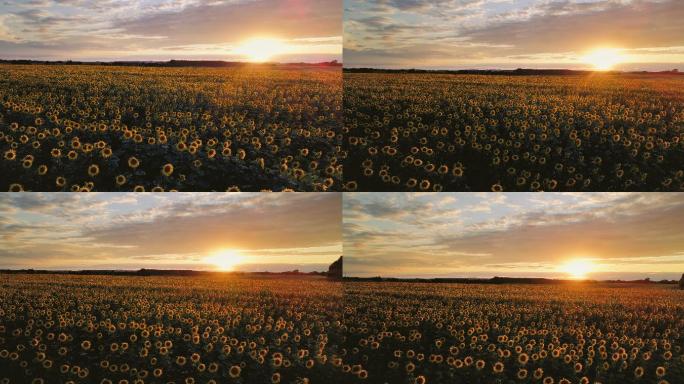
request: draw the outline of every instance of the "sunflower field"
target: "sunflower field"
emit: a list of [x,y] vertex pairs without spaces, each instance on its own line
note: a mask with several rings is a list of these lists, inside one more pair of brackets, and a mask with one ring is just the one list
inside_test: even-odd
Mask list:
[[180,277],[69,276],[65,275],[0,275],[0,383],[76,383],[121,384],[164,383],[186,384],[199,383],[328,383],[341,368],[333,365],[339,358],[334,354],[342,340],[341,283],[318,279],[259,278],[234,276]]
[[437,284],[423,283],[350,283],[344,286],[344,321],[347,338],[342,354],[345,383],[431,384],[438,383],[538,383],[542,384],[635,383],[684,383],[684,292],[671,285],[608,284],[520,285]]
[[250,66],[230,68],[190,68],[124,67],[85,65],[0,65],[0,189],[14,191],[26,190],[37,191],[249,191],[272,190],[320,191],[341,189],[342,74],[340,68]]
[[344,73],[344,147],[349,151],[345,163],[345,190],[376,191],[684,191],[684,75],[595,73],[591,75],[529,76],[382,73]]

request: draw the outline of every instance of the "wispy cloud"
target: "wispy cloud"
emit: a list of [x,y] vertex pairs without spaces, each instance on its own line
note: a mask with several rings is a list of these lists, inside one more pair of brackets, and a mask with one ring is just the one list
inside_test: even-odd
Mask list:
[[679,49],[684,43],[684,28],[681,22],[684,10],[679,0],[530,0],[518,1],[496,0],[449,0],[439,1],[417,0],[345,0],[345,63],[350,66],[451,68],[480,67],[584,67],[581,59],[590,49],[606,46],[623,48],[630,62],[623,64],[623,68],[670,69],[684,64],[684,56]]
[[[226,0],[222,1],[192,0],[131,0],[109,1],[51,0],[28,1],[22,0],[5,0],[0,5],[0,58],[107,60],[139,59],[158,60],[193,58],[237,60],[245,58],[228,49],[248,39],[258,37],[272,37],[292,45],[295,50],[277,58],[283,61],[303,61],[341,58],[342,10],[338,0]],[[196,47],[192,50],[178,49],[172,47]]]
[[520,274],[556,272],[560,264],[576,258],[589,258],[602,270],[620,272],[669,272],[684,268],[684,237],[681,230],[684,226],[684,197],[677,194],[608,193],[500,194],[447,193],[429,194],[371,194],[355,193],[344,196],[344,246],[346,274],[367,276],[380,275],[431,275],[454,276],[469,274],[488,276],[513,272]]
[[0,194],[0,268],[98,268],[104,265],[119,265],[123,268],[155,267],[160,268],[183,265],[189,268],[203,268],[210,254],[222,249],[236,249],[241,251],[247,263],[267,270],[269,265],[299,265],[304,267],[329,263],[341,254],[341,194],[277,194],[245,193],[235,194],[217,193],[146,195],[106,193],[85,195],[53,193],[33,194]]

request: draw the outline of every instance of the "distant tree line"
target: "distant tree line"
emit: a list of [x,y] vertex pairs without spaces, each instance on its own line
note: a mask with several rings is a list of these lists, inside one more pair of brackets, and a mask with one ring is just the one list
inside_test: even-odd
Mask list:
[[[26,269],[16,270],[2,269],[0,274],[51,274],[74,275],[100,275],[123,276],[204,276],[223,273],[225,272],[186,270],[170,270],[150,269],[128,270],[42,270]],[[291,271],[277,272],[227,272],[229,273],[239,275],[285,275],[290,276],[294,275],[311,276],[327,276],[327,272],[320,272],[316,271],[310,272],[301,272],[296,269]]]
[[[522,284],[551,285],[585,283],[593,284],[602,283],[635,284],[666,284],[677,285],[677,280],[667,280],[653,281],[648,278],[637,280],[581,280],[583,281],[560,279],[538,278],[520,278],[506,277],[478,278],[398,278],[376,276],[364,278],[358,277],[345,277],[344,280],[349,281],[395,282],[412,282],[435,283],[483,284]],[[684,274],[679,283],[679,287],[684,287]]]
[[242,62],[220,61],[190,60],[152,61],[113,61],[109,62],[101,61],[96,61],[90,62],[66,60],[67,61],[53,61],[23,60],[0,60],[0,64],[6,64],[29,65],[33,64],[40,65],[87,65],[120,66],[153,67],[209,67],[213,68],[224,67],[237,67],[256,66],[279,67],[342,67],[342,64],[335,60],[329,62],[311,63],[297,62],[299,63],[277,63],[273,62],[261,63]]
[[[344,68],[344,72],[353,73],[388,73],[411,74],[462,74],[485,75],[531,76],[548,75],[586,75],[594,73],[596,71],[584,70],[556,69],[530,69],[520,68],[513,70],[479,70],[475,69],[457,70],[441,70],[419,69],[393,69],[371,68]],[[601,72],[603,73],[626,74],[654,74],[683,75],[676,69],[668,71],[651,72],[647,71],[637,71],[631,72],[613,71]]]

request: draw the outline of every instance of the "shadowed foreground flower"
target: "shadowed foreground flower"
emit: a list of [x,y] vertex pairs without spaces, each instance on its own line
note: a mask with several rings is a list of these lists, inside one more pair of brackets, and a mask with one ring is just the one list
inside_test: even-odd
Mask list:
[[128,166],[131,168],[135,169],[139,167],[140,163],[140,161],[135,157],[133,156],[128,159]]
[[163,175],[168,177],[169,176],[173,173],[174,169],[173,165],[169,163],[168,163],[164,165],[162,169],[162,173]]
[[89,176],[93,177],[99,174],[100,170],[98,165],[94,164],[93,164],[89,166],[88,171]]
[[14,184],[10,184],[9,188],[9,192],[20,192],[24,191],[23,187],[21,184],[17,183],[12,183]]
[[241,373],[241,369],[240,366],[234,365],[232,366],[231,366],[229,370],[229,374],[231,378],[235,378],[239,377]]

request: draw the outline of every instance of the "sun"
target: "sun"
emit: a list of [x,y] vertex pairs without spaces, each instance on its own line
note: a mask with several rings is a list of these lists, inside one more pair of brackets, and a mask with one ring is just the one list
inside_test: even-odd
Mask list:
[[223,249],[214,253],[214,254],[206,259],[207,262],[214,265],[218,270],[225,271],[233,271],[236,266],[244,262],[244,258],[238,250],[227,249]]
[[561,267],[561,271],[565,273],[574,279],[586,279],[589,273],[594,272],[595,268],[594,264],[590,260],[586,259],[575,259],[567,262]]
[[235,51],[236,54],[246,57],[250,62],[265,62],[276,56],[290,52],[290,47],[282,40],[270,38],[255,38],[246,41],[240,44]]
[[626,58],[620,49],[614,48],[602,48],[591,51],[581,58],[582,62],[591,65],[595,70],[606,71],[613,69],[618,64],[624,62]]

